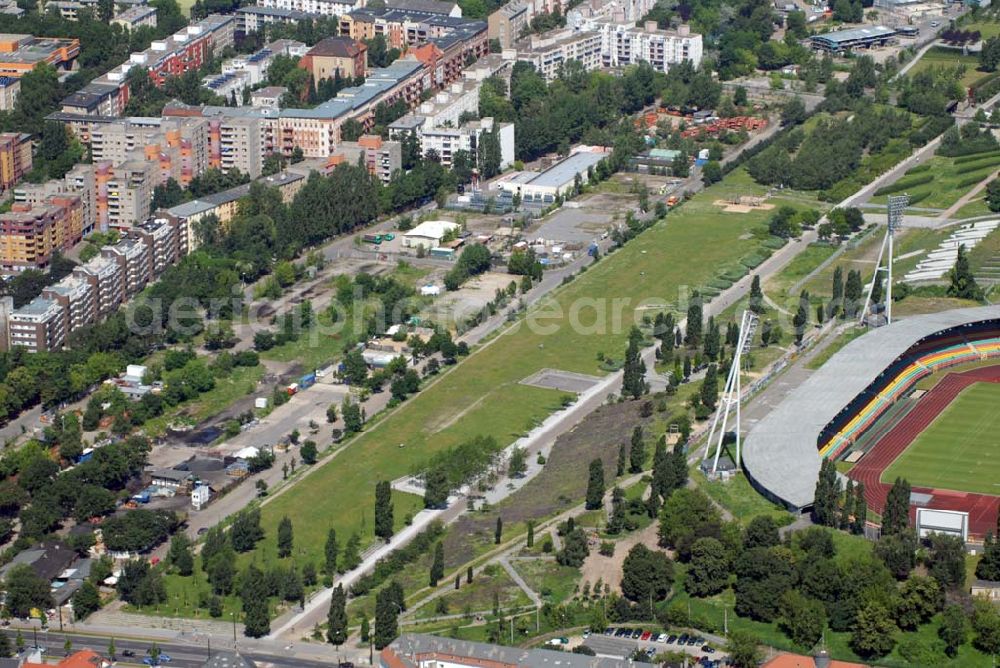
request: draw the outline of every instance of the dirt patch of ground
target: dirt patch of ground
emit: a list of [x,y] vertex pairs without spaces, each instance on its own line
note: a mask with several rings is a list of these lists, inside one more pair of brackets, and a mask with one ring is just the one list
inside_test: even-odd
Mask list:
[[611,591],[620,593],[620,589],[622,574],[622,564],[629,551],[636,545],[640,543],[651,549],[657,549],[658,532],[658,524],[654,523],[642,530],[631,533],[616,543],[613,556],[607,557],[600,555],[596,549],[592,550],[581,568],[581,587],[588,582],[595,588],[599,582],[609,584]]
[[723,207],[723,212],[732,213],[748,213],[756,210],[765,211],[774,209],[775,205],[771,204],[742,201],[736,202],[720,199],[713,202],[714,206]]
[[601,458],[604,464],[606,481],[614,481],[620,444],[628,441],[634,425],[647,423],[649,419],[640,418],[639,412],[643,400],[602,406],[570,431],[559,437],[554,444],[542,472],[489,512],[462,515],[445,537],[446,566],[453,567],[462,564],[474,556],[476,545],[492,544],[498,513],[507,527],[531,519],[539,520],[575,506],[583,501],[587,487],[589,463],[595,458]]

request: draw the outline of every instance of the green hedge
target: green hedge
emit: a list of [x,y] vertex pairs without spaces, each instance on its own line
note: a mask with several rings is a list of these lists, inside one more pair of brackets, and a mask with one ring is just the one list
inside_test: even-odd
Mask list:
[[752,254],[740,259],[741,264],[742,264],[750,269],[755,269],[763,263],[768,257],[756,254]]
[[912,168],[905,173],[904,177],[928,171],[931,167],[931,163],[925,163]]
[[787,242],[787,240],[779,237],[772,236],[762,242],[762,245],[766,248],[773,250],[777,250],[783,247]]
[[963,164],[954,168],[954,173],[960,175],[968,174],[972,172],[1000,165],[1000,154],[980,160]]
[[926,184],[932,182],[935,178],[935,174],[920,174],[915,177],[911,178],[904,177],[895,183],[880,188],[874,192],[875,196],[880,196],[892,194],[906,190],[913,187]]
[[716,278],[709,280],[708,285],[714,288],[721,290],[727,289],[732,286],[733,282],[722,278]]
[[953,163],[956,165],[963,164],[980,160],[988,156],[1000,155],[1000,152],[994,149],[993,150],[985,151],[962,156],[954,158]]
[[917,191],[909,195],[909,201],[908,205],[912,206],[922,201],[931,195],[931,190],[926,190],[924,191]]
[[718,274],[719,278],[727,280],[734,283],[744,277],[747,273],[746,268],[742,266],[738,268],[729,268],[723,271]]
[[710,285],[706,285],[699,288],[699,292],[702,296],[709,297],[713,297],[718,296],[721,292],[721,290]]
[[963,179],[956,184],[956,189],[968,188],[979,183],[995,172],[995,169],[989,169],[969,176]]

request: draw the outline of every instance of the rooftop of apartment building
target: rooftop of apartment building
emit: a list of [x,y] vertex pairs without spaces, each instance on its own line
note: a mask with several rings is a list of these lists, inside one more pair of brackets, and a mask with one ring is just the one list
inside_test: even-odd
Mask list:
[[251,98],[279,98],[283,95],[288,92],[287,88],[280,86],[269,86],[255,90],[251,94]]
[[386,668],[418,668],[429,661],[445,664],[483,668],[621,668],[632,663],[624,660],[536,649],[523,649],[421,634],[404,633],[383,650],[380,656],[380,664]]
[[368,50],[364,43],[349,37],[339,36],[332,36],[323,39],[317,43],[308,51],[307,55],[319,57],[353,58]]
[[384,5],[391,9],[399,9],[417,11],[448,16],[458,11],[457,16],[461,16],[461,10],[457,3],[438,0],[387,0]]
[[52,317],[56,314],[61,314],[61,307],[56,301],[42,297],[36,297],[28,303],[15,310],[11,315],[25,319],[36,320],[43,320]]
[[0,33],[0,62],[26,64],[32,65],[43,62],[48,62],[61,51],[65,52],[64,56],[54,59],[58,62],[67,59],[73,59],[79,52],[80,47],[78,39],[43,37],[36,37],[26,34],[20,34]]
[[318,15],[297,10],[284,9],[273,7],[254,6],[250,6],[242,7],[236,10],[236,14],[251,14],[261,16],[268,16],[285,19],[291,21],[302,21],[317,17]]
[[[250,184],[244,184],[227,190],[177,205],[166,210],[166,213],[176,218],[186,218],[211,211],[220,206],[237,200],[248,195],[250,190]],[[306,178],[307,170],[303,172],[287,170],[280,173],[258,179],[258,181],[272,187],[281,187]]]
[[148,17],[150,15],[154,15],[158,12],[155,7],[147,6],[134,6],[118,14],[114,19],[127,22],[133,22],[141,20]]

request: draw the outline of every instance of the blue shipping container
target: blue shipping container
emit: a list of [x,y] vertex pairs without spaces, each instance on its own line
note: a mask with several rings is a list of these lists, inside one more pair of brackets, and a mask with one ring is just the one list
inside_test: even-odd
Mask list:
[[316,373],[310,373],[301,377],[299,381],[299,389],[306,389],[315,384],[316,380]]

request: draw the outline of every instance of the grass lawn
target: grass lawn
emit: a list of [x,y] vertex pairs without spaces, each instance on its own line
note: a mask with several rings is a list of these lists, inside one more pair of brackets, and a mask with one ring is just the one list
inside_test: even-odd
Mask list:
[[961,219],[992,215],[994,213],[989,210],[984,197],[976,197],[959,209],[956,213],[955,218]]
[[[963,55],[962,50],[940,47],[931,47],[909,72],[910,77],[916,74],[934,67],[953,67],[964,66],[964,72],[960,80],[962,87],[967,88],[983,77],[987,76],[987,72],[978,71],[979,59],[974,55]],[[985,30],[981,30],[984,37],[988,36]],[[973,29],[964,25],[962,29]]]
[[[936,156],[905,174],[900,180],[901,184],[913,179],[914,186],[906,188],[905,192],[910,195],[913,206],[919,208],[946,209],[957,201],[980,182],[994,174],[1000,166],[1000,152],[985,153],[980,157],[957,164],[955,158]],[[879,195],[871,199],[873,203],[886,203],[888,195]],[[930,181],[925,180],[933,175]]]
[[730,512],[740,524],[745,524],[758,515],[771,515],[779,525],[786,525],[793,521],[791,514],[766,499],[757,492],[743,475],[738,475],[726,482],[708,481],[697,467],[693,467],[691,473],[699,488],[720,505]]
[[[124,608],[128,611],[164,617],[184,617],[204,619],[211,619],[207,606],[201,606],[212,594],[212,589],[204,572],[200,567],[200,559],[196,559],[196,567],[191,577],[183,577],[175,573],[164,574],[164,581],[169,592],[169,599],[166,603],[155,606],[136,607],[128,605]],[[223,614],[219,619],[223,621],[231,621],[231,613],[235,612],[242,613],[242,607],[238,598],[223,599]]]
[[495,563],[488,566],[475,576],[472,584],[467,584],[463,574],[461,589],[450,592],[414,611],[414,617],[421,620],[449,614],[476,613],[493,610],[496,603],[500,609],[518,608],[532,604],[526,594],[521,590],[500,565]]
[[1000,35],[1000,22],[990,20],[988,16],[976,21],[963,22],[960,27],[964,31],[980,31],[982,40],[991,37]]
[[235,367],[227,378],[217,378],[215,387],[210,391],[189,402],[182,403],[166,414],[148,421],[143,428],[148,434],[155,435],[164,433],[168,424],[181,414],[189,416],[196,422],[201,421],[220,414],[238,400],[255,391],[258,381],[263,377],[265,370],[262,365],[255,367]]
[[893,463],[883,474],[883,480],[891,480],[900,475],[915,486],[993,494],[1000,493],[1000,443],[995,436],[1000,428],[1000,413],[995,410],[1000,403],[1000,384],[988,383],[976,383],[967,387]]
[[[675,302],[686,287],[703,284],[713,276],[715,267],[733,263],[760,247],[752,233],[762,228],[770,213],[725,214],[712,202],[736,193],[763,192],[739,172],[700,194],[624,247],[604,259],[529,313],[529,320],[507,331],[403,405],[401,409],[347,445],[348,450],[264,506],[263,524],[270,537],[281,516],[288,514],[296,525],[296,542],[318,561],[326,531],[332,524],[342,536],[361,529],[359,508],[367,507],[376,481],[411,473],[433,454],[478,434],[493,436],[504,445],[516,439],[558,408],[563,393],[520,385],[518,381],[545,367],[600,375],[597,352],[620,355],[638,307],[649,303]],[[371,522],[364,533],[370,536]],[[697,256],[698,263],[686,261]]]
[[784,303],[789,290],[794,284],[808,275],[825,261],[831,257],[838,247],[834,244],[820,243],[812,243],[801,252],[787,265],[767,282],[765,286],[765,292],[773,299],[780,304]]
[[580,576],[579,570],[568,566],[563,566],[550,559],[524,559],[511,561],[512,564],[528,585],[532,589],[542,597],[543,601],[555,604],[563,603],[574,595]]
[[823,366],[832,356],[849,343],[856,338],[867,332],[867,330],[856,327],[852,327],[841,333],[829,344],[805,365],[809,369],[816,370]]

